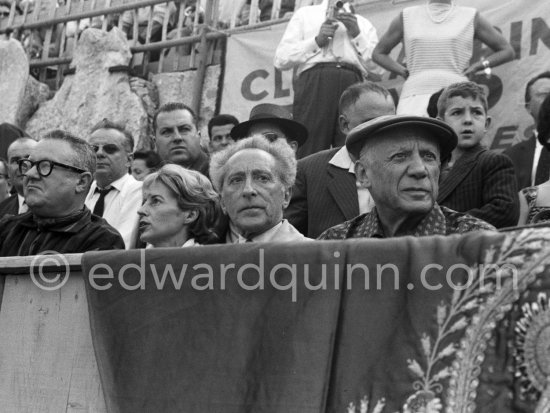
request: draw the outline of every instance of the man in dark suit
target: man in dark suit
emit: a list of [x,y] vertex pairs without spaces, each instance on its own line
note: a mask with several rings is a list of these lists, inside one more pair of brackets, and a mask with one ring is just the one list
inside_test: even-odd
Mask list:
[[541,184],[550,178],[550,152],[546,149],[538,142],[536,128],[538,121],[538,114],[540,106],[545,97],[550,93],[550,71],[546,71],[529,80],[526,87],[525,94],[525,104],[526,108],[533,118],[535,122],[535,129],[532,136],[528,139],[510,147],[504,152],[513,162],[516,174],[518,189]]
[[[290,205],[285,211],[285,218],[301,232],[311,238],[315,238],[328,228],[371,210],[374,205],[368,189],[357,186],[355,175],[355,161],[344,146],[319,152],[299,160],[296,180]],[[371,82],[361,82],[348,87],[342,94],[339,104],[339,127],[345,135],[356,126],[368,120],[381,116],[395,113],[395,105],[389,91],[383,87]]]
[[23,192],[23,175],[19,172],[18,161],[29,156],[31,150],[37,143],[35,140],[29,137],[20,137],[11,143],[7,150],[8,162],[8,173],[10,182],[15,191],[11,196],[0,203],[0,218],[7,214],[16,215],[27,211],[27,207],[25,203]]
[[507,156],[490,151],[481,143],[492,120],[487,114],[487,99],[484,89],[473,82],[461,82],[447,86],[438,101],[438,117],[450,126],[458,136],[457,147],[453,150],[451,159],[441,175],[437,203],[459,212],[463,212],[485,221],[498,228],[517,225],[519,214],[519,201],[513,164]]

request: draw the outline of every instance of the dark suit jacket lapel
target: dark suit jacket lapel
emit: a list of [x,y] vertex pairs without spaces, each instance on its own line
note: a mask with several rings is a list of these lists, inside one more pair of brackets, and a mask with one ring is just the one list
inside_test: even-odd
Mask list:
[[460,159],[456,163],[445,178],[439,185],[438,203],[442,203],[466,177],[469,173],[476,165],[478,156],[486,148],[482,147],[478,147],[477,149],[464,153]]
[[355,176],[348,171],[328,164],[327,168],[328,180],[327,187],[335,201],[347,220],[351,219],[359,215],[358,197],[356,184],[355,181]]

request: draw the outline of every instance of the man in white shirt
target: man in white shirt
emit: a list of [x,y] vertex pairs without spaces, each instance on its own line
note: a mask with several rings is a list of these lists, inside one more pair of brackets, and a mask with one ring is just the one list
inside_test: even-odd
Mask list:
[[103,217],[112,226],[120,232],[124,241],[126,249],[133,248],[137,239],[138,217],[137,212],[141,205],[142,197],[142,182],[138,181],[128,173],[131,162],[134,143],[132,135],[120,124],[105,119],[92,128],[88,141],[94,149],[97,159],[97,171],[86,200],[86,206],[95,214]]
[[378,41],[375,28],[369,21],[361,16],[354,14],[347,0],[340,2],[345,6],[339,9],[332,5],[333,1],[325,0],[320,5],[308,6],[299,9],[294,13],[276,50],[274,62],[275,67],[282,70],[297,68],[297,78],[294,84],[294,96],[293,113],[294,119],[307,127],[310,138],[298,151],[298,158],[332,147],[343,146],[345,137],[338,129],[338,100],[342,92],[349,86],[366,78],[370,72],[372,52]]
[[281,139],[270,141],[262,135],[257,134],[239,141],[223,150],[213,154],[210,166],[210,176],[214,187],[220,195],[220,203],[230,222],[225,232],[225,242],[230,243],[261,242],[283,242],[308,240],[283,218],[283,210],[287,207],[290,200],[291,190],[296,174],[296,160],[293,150],[285,140]]
[[[289,207],[285,211],[285,218],[302,233],[311,238],[316,238],[325,230],[342,222],[349,220],[362,213],[370,212],[375,205],[369,190],[356,182],[355,163],[345,146],[338,148],[328,149],[299,160],[297,175]],[[347,88],[341,96],[339,104],[340,111],[339,122],[342,133],[347,134],[356,126],[371,119],[385,115],[395,114],[395,104],[388,90],[378,84],[368,81],[355,84]]]
[[20,137],[11,143],[7,150],[8,164],[8,174],[11,185],[15,189],[15,193],[0,203],[0,218],[7,214],[16,215],[21,214],[28,211],[23,192],[23,176],[20,172],[18,162],[21,159],[27,158],[29,156],[32,149],[37,143],[35,140],[29,137]]

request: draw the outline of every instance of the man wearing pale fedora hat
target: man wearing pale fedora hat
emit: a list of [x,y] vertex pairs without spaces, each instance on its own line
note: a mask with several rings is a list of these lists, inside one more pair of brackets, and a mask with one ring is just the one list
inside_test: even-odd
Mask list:
[[255,106],[250,113],[249,120],[240,123],[231,129],[231,137],[236,141],[256,134],[260,134],[272,141],[283,137],[296,153],[298,148],[304,144],[308,137],[308,132],[305,126],[300,123],[293,120],[291,113],[283,107],[275,104],[268,103],[264,103]]
[[446,235],[481,230],[496,230],[493,226],[477,218],[440,206],[436,203],[441,165],[449,160],[452,152],[457,144],[457,135],[450,126],[438,120],[424,117],[396,115],[389,115],[379,117],[359,125],[350,131],[346,138],[346,146],[348,150],[357,161],[356,166],[356,175],[360,184],[369,189],[376,205],[372,211],[328,229],[318,239],[341,239],[365,237],[370,238],[385,238],[409,235],[415,236],[436,235]]

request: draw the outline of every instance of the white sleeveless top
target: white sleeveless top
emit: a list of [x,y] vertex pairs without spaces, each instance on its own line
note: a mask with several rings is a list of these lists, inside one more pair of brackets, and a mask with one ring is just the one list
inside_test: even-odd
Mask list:
[[426,5],[404,8],[403,13],[404,43],[407,66],[410,75],[403,86],[401,98],[424,94],[431,94],[453,83],[469,80],[461,73],[469,66],[473,51],[474,27],[475,16],[477,11],[475,8],[454,6],[449,15],[441,23],[436,23],[430,18]]

